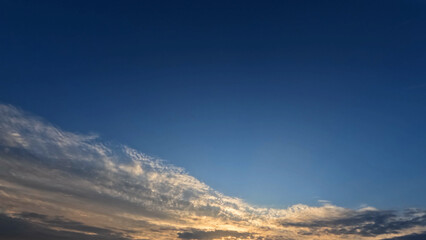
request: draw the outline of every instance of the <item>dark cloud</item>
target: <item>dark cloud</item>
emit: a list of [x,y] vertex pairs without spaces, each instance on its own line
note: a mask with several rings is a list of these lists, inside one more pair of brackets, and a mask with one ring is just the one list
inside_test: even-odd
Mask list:
[[315,232],[324,232],[339,235],[346,235],[351,234],[365,236],[375,236],[385,234],[396,233],[401,230],[417,226],[426,226],[426,211],[422,210],[410,209],[412,210],[406,210],[402,215],[398,215],[395,211],[384,211],[374,210],[355,212],[350,212],[347,216],[343,216],[336,219],[326,220],[317,220],[305,222],[282,222],[282,226],[305,227],[311,228]]
[[384,240],[425,240],[426,238],[426,232],[424,232],[422,233],[416,234],[412,234],[404,236],[397,237],[393,238],[383,239]]
[[224,231],[220,230],[212,231],[207,231],[193,230],[195,231],[188,232],[184,232],[178,233],[178,238],[183,239],[192,239],[207,240],[216,239],[224,237],[228,237],[245,238],[249,237],[251,235],[248,233],[242,233],[234,231]]
[[73,239],[90,240],[102,239],[109,240],[127,240],[131,239],[126,237],[121,233],[112,231],[112,230],[89,226],[79,222],[71,221],[59,216],[51,217],[35,213],[30,213],[24,212],[12,217],[5,214],[0,214],[0,239],[9,240],[25,240],[29,239],[36,240],[75,240]]

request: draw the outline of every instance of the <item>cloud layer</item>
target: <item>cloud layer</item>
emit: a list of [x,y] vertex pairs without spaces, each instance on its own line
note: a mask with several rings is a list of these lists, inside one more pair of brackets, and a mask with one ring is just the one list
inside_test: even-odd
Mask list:
[[408,209],[402,212],[380,210],[370,207],[359,209],[347,209],[326,203],[318,208],[299,204],[286,209],[263,208],[250,205],[240,199],[223,195],[188,174],[182,169],[152,158],[125,146],[114,146],[103,143],[95,136],[76,134],[64,131],[38,118],[9,105],[0,105],[0,239],[7,239],[59,239],[272,239],[419,239],[426,231],[426,211],[419,209]]

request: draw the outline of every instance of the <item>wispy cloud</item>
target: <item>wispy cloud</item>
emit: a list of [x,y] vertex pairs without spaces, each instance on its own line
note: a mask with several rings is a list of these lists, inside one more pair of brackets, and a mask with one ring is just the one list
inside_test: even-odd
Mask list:
[[248,204],[240,199],[221,194],[188,174],[182,169],[145,155],[125,146],[112,146],[104,143],[95,136],[76,134],[64,131],[38,118],[9,105],[0,105],[0,239],[28,239],[28,235],[35,239],[219,239],[307,239],[410,239],[409,236],[420,236],[426,229],[426,214],[424,210],[412,209],[401,212],[380,210],[370,207],[355,210],[339,207],[326,202],[319,208],[300,204],[286,209],[262,208]]

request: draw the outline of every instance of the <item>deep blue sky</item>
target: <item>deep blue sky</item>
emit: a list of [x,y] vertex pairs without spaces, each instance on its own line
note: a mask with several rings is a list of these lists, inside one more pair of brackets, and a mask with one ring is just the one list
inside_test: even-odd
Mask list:
[[313,204],[321,198],[341,206],[356,207],[365,204],[383,208],[426,207],[426,47],[426,2],[420,1],[152,1],[10,1],[0,3],[0,101],[14,105],[43,117],[66,130],[83,133],[96,132],[107,140],[126,144],[150,155],[159,157],[184,168],[192,175],[225,194],[239,197],[258,205],[283,207],[297,203]]

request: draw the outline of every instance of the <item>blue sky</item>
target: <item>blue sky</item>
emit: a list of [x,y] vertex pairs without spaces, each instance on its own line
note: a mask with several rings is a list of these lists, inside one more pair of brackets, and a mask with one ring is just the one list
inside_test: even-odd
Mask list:
[[271,207],[285,207],[300,203],[316,205],[319,200],[327,200],[342,207],[355,208],[365,204],[386,209],[425,208],[426,106],[426,29],[426,4],[420,1],[271,1],[264,3],[253,1],[127,1],[123,2],[109,1],[2,1],[0,9],[0,75],[0,101],[36,114],[68,131],[82,133],[95,133],[112,142],[121,143],[184,168],[188,173],[224,194],[241,198],[252,204]]

